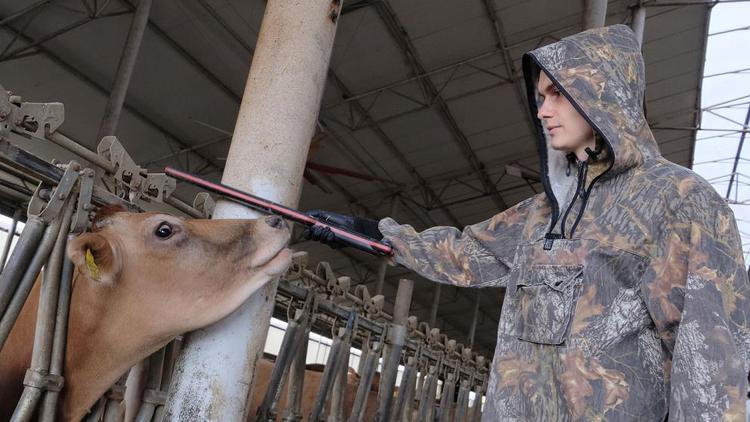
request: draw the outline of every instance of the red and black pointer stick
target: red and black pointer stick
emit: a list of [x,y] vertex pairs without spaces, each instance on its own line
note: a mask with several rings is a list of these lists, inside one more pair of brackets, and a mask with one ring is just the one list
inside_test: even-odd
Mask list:
[[359,234],[344,230],[311,217],[301,212],[222,184],[210,182],[193,175],[172,168],[167,166],[165,173],[170,176],[200,187],[206,190],[247,206],[265,214],[273,214],[305,226],[319,226],[326,227],[331,230],[340,242],[368,253],[376,255],[389,256],[393,253],[390,246]]

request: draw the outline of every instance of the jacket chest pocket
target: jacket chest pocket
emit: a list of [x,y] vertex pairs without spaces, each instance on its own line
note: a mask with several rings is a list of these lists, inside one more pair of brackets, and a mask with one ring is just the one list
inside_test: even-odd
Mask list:
[[534,265],[525,272],[521,279],[517,281],[517,289],[514,296],[518,314],[515,319],[514,333],[519,339],[530,342],[543,344],[558,345],[565,341],[570,323],[577,293],[583,278],[583,265]]

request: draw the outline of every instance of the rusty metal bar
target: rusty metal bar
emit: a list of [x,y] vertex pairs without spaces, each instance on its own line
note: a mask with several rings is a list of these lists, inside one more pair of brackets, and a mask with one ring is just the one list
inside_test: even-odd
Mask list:
[[456,409],[454,419],[455,422],[464,422],[468,415],[469,384],[468,380],[463,380],[461,382],[456,403]]
[[378,362],[382,349],[382,343],[375,343],[371,345],[367,344],[363,349],[368,348],[369,350],[366,356],[362,371],[360,373],[360,382],[357,389],[352,410],[350,415],[349,422],[360,422],[364,420],[364,412],[374,376],[377,368]]
[[282,421],[287,422],[296,422],[302,420],[302,396],[304,385],[304,379],[306,362],[306,358],[311,328],[309,320],[307,320],[302,328],[299,332],[298,347],[292,360],[289,375],[287,381],[287,399],[285,412]]
[[412,401],[414,386],[414,382],[416,378],[416,359],[413,357],[409,357],[404,368],[398,394],[398,398],[395,404],[390,420],[405,420],[405,412],[411,413],[412,409]]
[[419,421],[426,421],[430,420],[434,410],[435,397],[437,389],[436,366],[430,366],[422,387],[422,392],[417,419]]
[[326,362],[324,371],[322,375],[320,385],[310,414],[308,418],[309,421],[318,421],[322,413],[333,384],[335,376],[341,361],[344,357],[348,358],[349,351],[345,344],[347,344],[346,337],[351,334],[351,329],[340,327],[338,334],[334,339]]
[[453,397],[455,390],[455,373],[449,373],[442,385],[441,397],[439,405],[438,414],[437,418],[439,422],[448,422],[450,419],[450,415],[453,401]]
[[303,329],[305,316],[303,310],[297,309],[294,317],[288,323],[272,373],[266,385],[266,393],[259,409],[257,409],[257,420],[264,421],[274,417],[271,412],[275,412],[275,398],[277,397],[282,384],[282,379],[288,371],[288,367],[299,345],[300,336],[299,332]]

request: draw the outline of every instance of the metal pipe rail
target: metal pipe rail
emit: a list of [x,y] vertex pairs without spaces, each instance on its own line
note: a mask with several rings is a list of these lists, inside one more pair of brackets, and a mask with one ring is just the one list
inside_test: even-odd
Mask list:
[[[285,312],[287,304],[282,298],[286,297],[305,302],[309,294],[313,294],[310,289],[293,283],[297,278],[301,277],[313,282],[319,286],[325,286],[327,282],[310,270],[302,269],[292,279],[282,278],[279,284],[277,296],[277,307]],[[329,301],[322,301],[317,304],[317,309],[334,318],[345,320],[351,309]],[[358,321],[358,327],[364,331],[368,331],[377,336],[382,336],[386,329],[384,325],[360,315]],[[472,376],[471,372],[452,361],[446,361],[442,365],[453,370],[459,370],[464,376]],[[420,350],[420,343],[413,338],[407,338],[403,347],[414,353]],[[435,362],[439,361],[441,357],[438,353],[432,350],[421,348],[421,352],[423,356]],[[347,298],[357,305],[363,306],[362,301],[357,297],[347,293]],[[386,321],[392,321],[391,315],[383,313],[381,318]],[[290,273],[295,273],[293,268]]]
[[[452,340],[433,332],[431,336],[420,337],[410,336],[391,345],[392,354],[384,353],[383,343],[376,344],[373,350],[364,351],[370,348],[370,339],[377,338],[384,340],[405,329],[404,325],[393,324],[406,321],[409,299],[399,296],[398,319],[379,311],[375,319],[366,313],[367,302],[360,296],[361,290],[356,296],[339,288],[349,280],[344,277],[335,277],[327,263],[319,263],[316,272],[306,269],[306,255],[298,252],[287,275],[281,279],[277,292],[276,303],[277,315],[289,315],[290,309],[295,309],[295,303],[307,303],[314,296],[317,325],[322,333],[328,328],[335,330],[337,321],[343,321],[359,310],[357,317],[357,331],[370,334],[359,336],[363,350],[360,381],[348,421],[353,422],[363,420],[365,403],[378,359],[384,354],[384,372],[381,376],[378,410],[379,418],[383,420],[411,420],[417,412],[416,421],[438,414],[441,420],[468,420],[479,412],[475,406],[481,406],[481,391],[487,380],[488,368],[484,367],[484,358],[472,359],[470,349],[462,349]],[[342,351],[342,341],[334,341],[335,348],[330,353],[326,367],[328,374],[316,400],[317,405],[312,416],[317,418],[322,416],[322,403],[331,398],[329,394],[334,374],[340,375],[342,360],[348,360],[348,353]],[[406,364],[398,395],[394,397],[392,391],[397,366],[402,359]],[[417,364],[418,360],[423,375],[428,372],[425,385],[417,390]],[[343,416],[333,404],[327,420],[342,420]],[[435,396],[438,378],[444,379],[443,392],[438,404]],[[479,393],[474,406],[469,407],[468,399],[470,390]],[[298,407],[296,413],[290,408],[285,414],[293,420],[299,413]],[[267,391],[267,397],[278,395],[280,391]],[[286,367],[274,368],[274,372],[286,371]],[[263,413],[265,420],[273,420],[268,413]],[[396,343],[403,343],[403,352],[399,350]],[[440,339],[442,343],[432,344],[436,339]],[[458,389],[458,400],[453,400]],[[416,409],[415,398],[420,404]],[[331,400],[336,403],[336,395]],[[392,406],[390,398],[396,402]]]

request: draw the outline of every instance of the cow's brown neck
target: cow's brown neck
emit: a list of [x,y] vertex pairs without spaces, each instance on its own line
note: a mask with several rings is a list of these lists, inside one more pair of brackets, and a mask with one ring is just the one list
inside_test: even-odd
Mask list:
[[[113,294],[113,289],[103,288],[94,284],[98,282],[92,280],[80,273],[76,273],[70,309],[69,326],[76,329],[69,330],[64,369],[65,385],[61,398],[60,416],[62,420],[80,420],[108,388],[135,363],[157,349],[161,344],[136,344],[133,340],[134,334],[139,328],[137,322],[124,315],[118,315],[117,302],[114,297],[101,297]],[[126,326],[122,321],[131,321]]]

